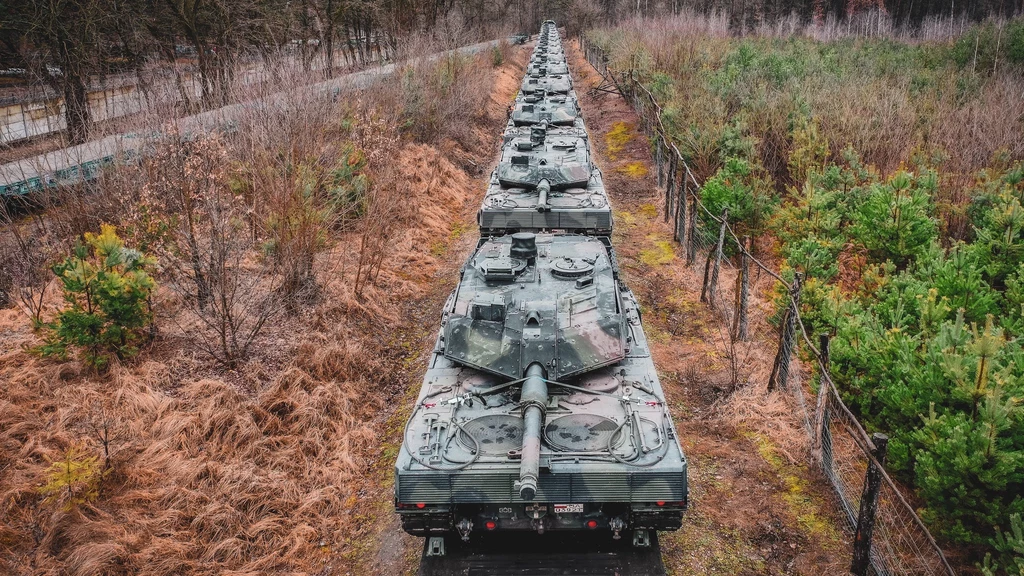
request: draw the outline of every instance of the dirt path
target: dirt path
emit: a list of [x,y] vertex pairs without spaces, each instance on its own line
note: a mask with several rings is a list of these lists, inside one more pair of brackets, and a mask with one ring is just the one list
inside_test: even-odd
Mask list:
[[755,343],[749,353],[751,384],[726,397],[730,376],[713,315],[699,301],[700,277],[682,263],[680,246],[673,242],[670,225],[662,221],[663,194],[658,191],[647,138],[637,130],[638,119],[621,96],[591,91],[601,80],[573,43],[569,59],[598,164],[602,169],[615,213],[614,245],[626,280],[643,304],[645,328],[653,344],[654,356],[690,464],[691,506],[680,532],[661,534],[665,562],[670,574],[843,574],[849,557],[848,540],[838,527],[842,525],[830,492],[818,473],[798,463],[804,459],[790,457],[792,446],[799,448],[803,433],[784,398],[764,393],[764,364],[770,369],[772,343]]

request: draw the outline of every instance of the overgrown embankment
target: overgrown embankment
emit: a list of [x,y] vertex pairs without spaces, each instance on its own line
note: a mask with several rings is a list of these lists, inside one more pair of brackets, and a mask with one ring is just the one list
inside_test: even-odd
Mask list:
[[636,24],[594,32],[591,39],[608,50],[614,68],[633,71],[664,105],[663,124],[703,184],[699,199],[715,215],[727,208],[732,229],[756,238],[756,252],[778,259],[788,280],[797,271],[805,276],[800,314],[807,331],[832,335],[832,375],[844,398],[868,429],[890,434],[889,469],[916,490],[923,518],[950,549],[967,552],[961,559],[968,567],[978,562],[993,572],[1012,571],[1023,561],[1010,526],[1020,527],[1024,488],[1024,376],[1021,353],[1024,260],[1024,137],[1017,126],[1024,110],[1019,94],[1024,83],[1020,48],[1024,22],[979,25],[954,42],[909,44],[883,39],[822,42],[800,37],[739,39],[718,36],[678,19],[641,27]]
[[[603,171],[615,213],[614,245],[625,280],[642,302],[644,324],[684,451],[688,455],[692,505],[679,532],[660,534],[665,564],[671,574],[831,574],[844,572],[848,552],[827,484],[797,456],[806,447],[806,437],[787,393],[766,393],[764,387],[774,354],[774,342],[755,340],[743,346],[740,380],[760,383],[736,389],[737,371],[728,358],[736,353],[716,314],[700,302],[701,280],[698,269],[684,266],[682,252],[673,239],[671,224],[663,222],[658,206],[662,203],[648,141],[638,127],[638,119],[620,95],[588,91],[601,81],[576,48],[570,52],[573,73],[598,163]],[[755,293],[762,295],[771,291],[767,276],[756,283]]]
[[[374,568],[365,546],[391,518],[387,468],[395,433],[389,424],[421,377],[441,301],[455,280],[492,156],[517,84],[496,80],[519,76],[528,51],[504,47],[472,59],[456,58],[407,70],[391,81],[331,103],[310,97],[280,109],[257,110],[230,134],[167,139],[142,164],[110,174],[94,197],[64,197],[43,215],[4,227],[5,245],[18,247],[3,262],[13,272],[12,308],[0,310],[0,495],[0,570],[6,573],[141,574],[384,572],[405,565],[400,557]],[[80,233],[99,229],[99,222],[114,223],[127,245],[157,257],[156,292],[150,303],[155,327],[135,350],[103,348],[110,364],[93,368],[76,340],[69,343],[67,357],[41,357],[40,343],[58,333],[55,314],[66,306],[48,265],[69,253]],[[90,310],[91,317],[116,326],[117,317]],[[449,130],[446,123],[457,109],[461,123]]]

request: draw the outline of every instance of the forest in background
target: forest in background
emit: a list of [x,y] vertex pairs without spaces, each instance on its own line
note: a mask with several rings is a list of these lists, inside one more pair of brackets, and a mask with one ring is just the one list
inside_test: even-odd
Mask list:
[[[108,76],[135,77],[144,91],[154,74],[172,77],[180,87],[182,112],[226,105],[239,76],[238,64],[264,62],[283,57],[297,60],[306,71],[320,66],[323,76],[332,76],[338,56],[361,62],[404,56],[412,38],[424,35],[451,47],[512,32],[535,30],[541,21],[550,17],[567,27],[570,36],[594,25],[612,23],[623,18],[677,14],[683,11],[725,16],[731,33],[740,35],[774,27],[794,31],[816,23],[849,28],[854,21],[878,31],[934,29],[950,35],[961,33],[967,23],[988,18],[1010,17],[1024,11],[1024,0],[941,1],[937,0],[623,0],[380,0],[0,0],[0,67],[7,79],[18,78],[44,87],[62,99],[69,143],[80,143],[88,138],[92,123],[87,92]],[[198,77],[202,93],[195,99],[185,92],[183,76],[193,69]]]
[[[916,491],[924,519],[947,546],[966,548],[984,571],[1015,574],[1024,569],[1020,518],[1024,508],[1024,293],[1024,100],[1024,20],[998,20],[971,25],[960,37],[944,40],[895,41],[885,37],[839,37],[824,41],[808,36],[760,35],[738,38],[730,34],[728,19],[691,13],[665,21],[638,20],[590,32],[587,38],[609,51],[613,68],[637,75],[663,104],[662,122],[703,183],[701,200],[713,214],[725,210],[735,231],[757,238],[756,250],[779,261],[785,276],[805,275],[800,312],[808,332],[832,335],[832,377],[846,401],[869,430],[890,434],[889,469]],[[778,310],[785,310],[786,288],[780,284]]]

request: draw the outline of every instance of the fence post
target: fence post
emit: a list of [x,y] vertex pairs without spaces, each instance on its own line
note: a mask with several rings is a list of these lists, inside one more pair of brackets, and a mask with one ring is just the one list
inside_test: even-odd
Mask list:
[[[687,266],[692,266],[695,260],[697,249],[696,220],[697,206],[697,189],[692,191],[688,220],[688,226],[689,230],[688,234],[687,257]],[[684,178],[690,173],[687,171]]]
[[677,159],[675,155],[670,153],[670,158],[667,176],[666,194],[674,199],[674,203],[672,210],[672,214],[671,221],[673,225],[673,240],[680,241],[679,230],[679,221],[680,203],[685,201],[677,192]]
[[656,157],[657,179],[657,184],[659,188],[665,185],[664,177],[663,152],[662,140],[659,134],[656,140]]
[[684,170],[679,185],[679,197],[677,210],[676,233],[679,241],[684,247],[684,253],[687,245],[687,225],[689,213],[689,199],[688,184],[684,165]]
[[774,362],[772,372],[768,384],[768,392],[773,391],[780,387],[786,387],[788,382],[790,361],[795,341],[796,318],[798,311],[802,279],[800,273],[796,273],[790,291],[790,303],[783,320],[778,351]]
[[[715,249],[709,254],[705,270],[703,286],[700,301],[708,303],[713,309],[715,306],[714,298],[717,288],[720,266],[723,254],[723,249],[728,213],[727,207],[722,213],[720,230]],[[713,262],[713,266],[709,265]]]
[[[827,333],[819,334],[819,345],[820,359],[822,371],[820,377],[820,381],[816,404],[814,426],[813,449],[824,466],[826,462],[825,438],[827,425],[826,418],[828,406],[830,375],[830,338]],[[832,451],[829,446],[828,453]]]
[[744,341],[748,340],[748,320],[749,290],[749,259],[748,246],[750,242],[749,236],[744,236],[742,240],[741,251],[740,271],[737,277],[736,303],[737,311],[733,331],[735,340]]
[[871,543],[876,514],[877,510],[882,471],[878,465],[884,466],[887,450],[888,436],[876,432],[872,437],[874,460],[869,462],[857,520],[857,527],[854,542],[853,557],[851,565],[851,572],[857,576],[866,576],[871,563],[870,558]]

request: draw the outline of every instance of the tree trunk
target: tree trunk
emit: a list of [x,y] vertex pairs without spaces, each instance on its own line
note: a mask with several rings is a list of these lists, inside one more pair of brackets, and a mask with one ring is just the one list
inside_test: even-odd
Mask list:
[[66,124],[71,144],[82,144],[88,137],[91,121],[91,114],[88,101],[88,92],[85,80],[80,75],[69,75],[64,79],[63,86],[64,112]]

